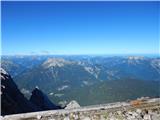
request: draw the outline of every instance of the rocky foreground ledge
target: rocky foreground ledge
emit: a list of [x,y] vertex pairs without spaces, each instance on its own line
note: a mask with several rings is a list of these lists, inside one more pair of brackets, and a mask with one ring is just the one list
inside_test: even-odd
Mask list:
[[3,117],[0,118],[3,120],[160,120],[160,98],[153,98],[155,99],[140,100],[136,100],[129,102],[121,102],[106,104],[90,106],[83,107],[72,109],[54,110],[37,112],[21,114],[9,115],[7,115]]

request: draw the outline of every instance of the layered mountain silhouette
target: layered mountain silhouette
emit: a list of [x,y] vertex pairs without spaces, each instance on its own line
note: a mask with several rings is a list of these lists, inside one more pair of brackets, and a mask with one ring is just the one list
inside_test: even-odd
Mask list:
[[[36,88],[33,92],[33,95],[32,95],[30,100],[26,99],[22,93],[20,91],[17,86],[14,82],[10,75],[4,70],[5,69],[0,68],[1,74],[1,115],[14,114],[20,113],[31,112],[45,110],[56,109],[61,108],[55,105],[48,99],[46,95],[44,95],[41,91]],[[36,103],[37,102],[39,103]]]

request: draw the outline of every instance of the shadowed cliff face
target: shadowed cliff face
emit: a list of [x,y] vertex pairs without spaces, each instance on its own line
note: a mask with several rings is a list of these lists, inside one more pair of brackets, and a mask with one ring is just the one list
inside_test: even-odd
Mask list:
[[32,97],[31,95],[30,101],[36,105],[37,106],[44,110],[59,109],[62,107],[54,105],[42,91],[37,88],[35,88],[32,92]]
[[11,114],[21,113],[28,112],[29,112],[37,111],[42,110],[31,103],[31,102],[27,100],[19,90],[15,83],[13,81],[10,75],[1,68],[1,104],[2,108],[1,113],[2,115]]
[[30,101],[26,99],[22,93],[20,91],[17,86],[14,82],[10,75],[4,70],[5,69],[0,68],[1,74],[1,107],[2,107],[1,111],[1,115],[15,114],[20,113],[32,112],[45,110],[58,109],[61,107],[56,106],[48,99],[46,95],[43,94],[40,90],[36,88],[32,93],[33,93],[31,97]]

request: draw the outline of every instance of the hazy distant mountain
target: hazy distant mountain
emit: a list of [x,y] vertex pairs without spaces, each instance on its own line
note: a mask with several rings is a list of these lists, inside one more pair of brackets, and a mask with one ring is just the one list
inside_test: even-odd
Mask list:
[[17,84],[24,88],[26,88],[33,89],[36,85],[45,91],[46,91],[54,89],[60,90],[62,86],[66,86],[68,87],[63,89],[67,89],[71,87],[76,87],[88,84],[89,85],[95,83],[93,82],[97,82],[97,79],[91,74],[87,71],[86,71],[84,67],[75,63],[73,63],[63,59],[63,61],[60,59],[53,59],[51,60],[50,58],[40,65],[21,73],[19,76],[15,77],[15,82],[16,80]]
[[[156,57],[153,58],[136,56],[115,57],[95,56],[34,56],[34,60],[32,55],[27,57],[19,58],[16,57],[16,59],[8,57],[6,58],[2,58],[2,65],[9,71],[14,71],[9,63],[4,65],[4,60],[12,62],[14,66],[14,64],[20,63],[20,61],[25,61],[23,65],[29,67],[23,67],[24,70],[20,70],[23,68],[21,66],[16,68],[16,71],[21,71],[13,78],[23,92],[27,94],[24,95],[28,96],[35,87],[37,86],[47,94],[48,94],[51,99],[57,103],[62,104],[68,102],[73,99],[77,100],[81,105],[94,104],[104,102],[110,102],[120,100],[131,99],[139,96],[152,96],[150,97],[158,96],[159,90],[158,92],[158,87],[160,80],[160,58]],[[132,89],[130,94],[126,93],[130,87]],[[144,90],[149,92],[137,92],[140,91],[144,91]],[[93,94],[89,93],[94,90]],[[104,85],[103,89],[100,88]],[[133,85],[136,89],[132,88]],[[140,83],[143,86],[139,86]],[[103,95],[103,91],[107,91],[104,93]],[[122,93],[118,91],[124,91]],[[112,96],[111,93],[115,93]],[[122,87],[125,85],[127,87]],[[107,89],[111,87],[112,85],[111,89]],[[84,98],[86,99],[84,102]],[[12,61],[15,60],[16,62]],[[105,93],[107,96],[106,98]]]
[[42,57],[36,56],[2,56],[1,61],[1,67],[5,69],[8,73],[10,73],[11,76],[14,77],[27,69],[28,69],[32,68],[38,64],[39,64],[45,60],[45,57],[41,56]]

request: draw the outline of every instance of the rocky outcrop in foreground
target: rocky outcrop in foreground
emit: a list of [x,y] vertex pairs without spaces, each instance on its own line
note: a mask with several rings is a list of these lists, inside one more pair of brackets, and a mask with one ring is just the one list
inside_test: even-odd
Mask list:
[[11,115],[5,116],[1,119],[6,120],[160,120],[160,98],[154,98],[156,99],[141,100],[137,100],[129,102],[120,102],[107,104],[90,106],[86,107],[82,107],[73,109],[53,110],[49,111],[37,112],[23,114]]
[[37,87],[32,91],[32,97],[31,95],[30,101],[37,106],[41,108],[40,109],[44,110],[48,110],[61,109],[61,107],[56,105],[52,103],[46,95]]
[[73,109],[81,107],[80,106],[77,101],[73,100],[68,104],[66,105],[65,109]]
[[13,114],[29,112],[39,111],[42,110],[37,107],[24,97],[24,96],[19,90],[17,86],[14,82],[11,77],[4,69],[0,68],[1,84],[1,114],[4,115],[9,114]]
[[0,87],[1,85],[1,92],[0,90],[1,96],[1,115],[5,115],[14,114],[23,113],[39,111],[59,109],[61,109],[61,107],[59,106],[57,106],[49,100],[47,96],[40,90],[37,88],[34,89],[31,96],[30,100],[26,99],[22,93],[20,91],[17,86],[14,82],[11,76],[2,68],[0,68],[0,78],[1,82]]

